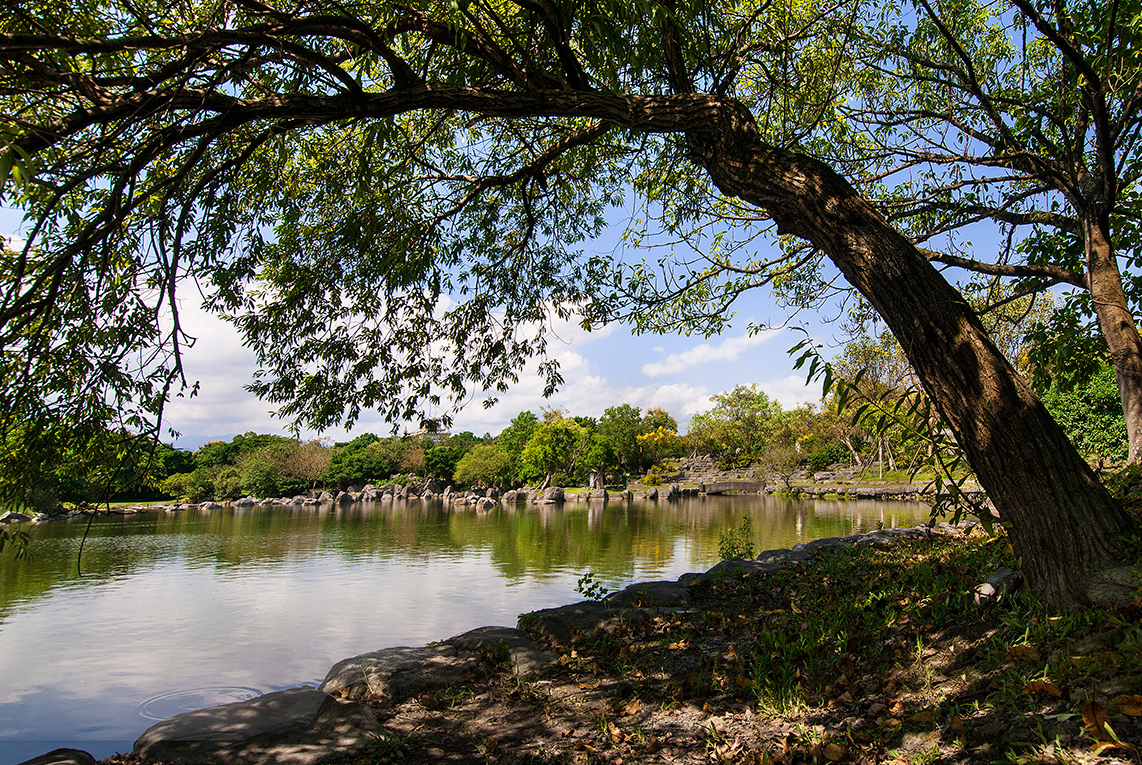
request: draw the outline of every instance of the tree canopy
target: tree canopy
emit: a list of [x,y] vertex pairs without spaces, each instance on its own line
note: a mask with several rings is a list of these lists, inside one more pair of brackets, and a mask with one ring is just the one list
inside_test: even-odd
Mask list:
[[[355,420],[364,407],[406,421],[478,387],[504,391],[527,358],[539,356],[548,391],[561,382],[557,366],[544,356],[547,321],[579,312],[588,325],[626,315],[640,327],[712,333],[726,326],[733,301],[753,287],[778,280],[796,290],[805,264],[824,255],[886,321],[1010,528],[1032,586],[1056,606],[1100,598],[1127,568],[1113,540],[1134,528],[996,347],[973,311],[908,238],[828,162],[820,127],[838,119],[839,82],[856,73],[850,53],[865,20],[881,11],[858,0],[797,3],[512,0],[426,3],[230,0],[179,4],[110,0],[65,5],[14,0],[0,24],[3,201],[26,212],[25,245],[4,255],[0,319],[4,424],[84,421],[90,408],[127,414],[139,428],[155,423],[165,400],[182,386],[178,295],[198,284],[210,309],[230,315],[261,364],[253,389],[288,416],[316,428]],[[578,249],[603,226],[608,209],[632,195],[640,217],[668,235],[687,234],[700,256],[622,267]],[[751,232],[771,225],[793,249],[774,257],[745,247]],[[1053,18],[1055,5],[1023,5],[1023,16]],[[1047,39],[1050,32],[1032,22],[1028,34]]]

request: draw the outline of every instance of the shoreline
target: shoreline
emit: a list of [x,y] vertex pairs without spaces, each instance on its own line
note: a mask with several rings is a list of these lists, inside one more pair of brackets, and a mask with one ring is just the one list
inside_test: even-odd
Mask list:
[[[977,522],[874,531],[842,538],[828,538],[761,553],[756,559],[723,561],[703,573],[684,574],[675,582],[635,583],[598,601],[588,600],[521,615],[515,627],[484,627],[427,646],[387,648],[343,660],[332,667],[318,689],[300,688],[266,694],[251,700],[184,713],[150,727],[139,739],[133,751],[145,761],[192,762],[213,759],[248,763],[277,762],[289,751],[289,762],[312,763],[334,755],[355,741],[358,746],[367,745],[377,726],[361,702],[383,698],[388,704],[421,697],[482,675],[488,662],[509,662],[513,676],[529,676],[561,660],[558,656],[589,635],[633,628],[664,616],[693,612],[692,588],[712,581],[774,573],[813,561],[818,552],[836,547],[886,547],[903,540],[969,535]],[[337,744],[321,743],[330,726],[337,729]],[[47,763],[65,761],[36,759],[27,762]],[[246,721],[236,727],[238,717]]]

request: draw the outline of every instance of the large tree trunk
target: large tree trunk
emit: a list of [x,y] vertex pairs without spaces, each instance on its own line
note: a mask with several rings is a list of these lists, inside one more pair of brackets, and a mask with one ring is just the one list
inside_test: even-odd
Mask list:
[[993,344],[966,301],[904,237],[895,230],[841,177],[819,160],[761,143],[745,110],[727,116],[720,131],[687,134],[694,159],[704,165],[722,190],[768,210],[782,232],[800,236],[826,252],[851,284],[871,302],[895,334],[927,392],[949,424],[1008,530],[1030,586],[1050,606],[1058,609],[1121,599],[1129,572],[1115,539],[1136,532],[1131,518],[1112,499],[1031,390]]
[[1131,464],[1142,460],[1142,341],[1124,291],[1110,236],[1108,216],[1086,211],[1082,217],[1089,287],[1092,303],[1108,346],[1112,363],[1115,369],[1122,407],[1127,427],[1129,444],[1128,459]]

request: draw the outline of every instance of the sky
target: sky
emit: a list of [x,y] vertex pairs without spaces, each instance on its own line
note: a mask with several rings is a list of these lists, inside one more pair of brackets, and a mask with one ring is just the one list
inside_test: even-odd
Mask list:
[[[601,416],[606,408],[626,403],[644,410],[659,406],[676,418],[683,433],[692,414],[710,409],[710,396],[752,383],[787,408],[820,401],[820,383],[807,386],[804,372],[793,370],[794,360],[787,352],[805,336],[788,328],[748,335],[746,328],[751,321],[783,322],[786,316],[763,294],[746,298],[731,330],[711,339],[679,336],[633,335],[626,326],[615,324],[588,333],[571,320],[554,326],[549,349],[558,362],[565,382],[552,398],[543,398],[544,382],[532,364],[520,375],[520,380],[489,409],[482,406],[486,395],[474,395],[453,416],[451,431],[498,434],[521,410],[540,414],[543,408],[561,409],[571,416]],[[230,325],[187,300],[183,307],[183,321],[199,340],[184,358],[188,379],[200,382],[200,393],[193,399],[174,399],[166,409],[167,424],[182,434],[175,445],[186,448],[247,431],[282,433],[288,424],[274,417],[270,406],[244,390],[256,366],[254,356]],[[373,413],[365,413],[349,432],[339,429],[318,434],[306,431],[302,435],[330,437],[336,442],[369,431],[385,436],[392,427]],[[829,329],[815,325],[816,334],[827,334]]]
[[[710,396],[752,383],[787,408],[820,401],[820,383],[806,384],[804,371],[795,371],[789,349],[805,337],[789,327],[749,335],[750,323],[781,327],[789,318],[766,291],[757,288],[738,300],[732,327],[714,338],[674,335],[633,335],[629,328],[616,323],[587,333],[574,319],[554,325],[548,350],[559,362],[564,383],[554,397],[543,398],[544,383],[534,363],[521,373],[519,382],[506,393],[497,394],[498,403],[487,409],[482,404],[487,395],[474,395],[454,413],[451,431],[497,435],[522,410],[540,414],[544,408],[560,409],[570,416],[601,416],[606,408],[626,403],[644,410],[658,406],[671,414],[685,433],[691,415],[711,409]],[[191,450],[211,440],[227,440],[243,432],[288,434],[290,423],[274,416],[272,407],[245,390],[257,366],[252,351],[244,347],[238,334],[227,322],[204,311],[192,286],[180,298],[183,326],[199,340],[183,356],[188,381],[200,383],[194,398],[174,398],[165,410],[165,426],[180,434],[173,444]],[[343,441],[368,431],[386,436],[393,428],[374,412],[365,412],[350,430],[339,428],[319,433],[302,429],[300,436]],[[804,313],[796,318],[816,339],[827,341],[837,329],[820,323]],[[19,216],[14,210],[0,210],[0,236],[19,238]],[[625,257],[616,237],[586,245],[588,249]]]

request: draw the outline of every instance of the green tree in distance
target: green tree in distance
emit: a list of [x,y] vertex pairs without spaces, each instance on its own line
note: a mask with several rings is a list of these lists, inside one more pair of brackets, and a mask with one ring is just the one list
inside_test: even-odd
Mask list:
[[[973,311],[916,247],[835,169],[814,156],[813,127],[836,116],[836,74],[850,72],[852,45],[880,9],[857,2],[747,7],[734,3],[434,3],[209,3],[176,5],[115,0],[73,5],[12,0],[0,25],[4,142],[0,163],[4,203],[20,206],[27,218],[27,245],[5,256],[0,318],[4,422],[84,421],[86,403],[128,410],[143,432],[181,381],[178,287],[198,281],[212,310],[229,312],[262,366],[252,388],[286,415],[318,429],[375,408],[395,422],[414,420],[446,399],[463,402],[471,386],[506,390],[526,359],[538,356],[547,392],[560,384],[559,368],[545,356],[548,322],[584,310],[588,324],[626,314],[641,328],[717,333],[731,320],[731,303],[755,285],[799,277],[801,260],[750,253],[708,227],[713,218],[766,226],[827,256],[886,321],[1002,514],[1032,587],[1055,608],[1122,595],[1130,568],[1115,540],[1136,530],[991,341]],[[650,263],[617,274],[607,258],[581,258],[578,244],[601,231],[607,211],[630,193],[665,232],[706,237],[702,264],[668,256],[663,264],[683,287],[658,289]]]
[[625,404],[607,408],[599,421],[599,431],[609,442],[614,451],[619,469],[627,472],[638,471],[641,467],[640,451],[637,436],[642,432],[642,416],[640,408]]
[[510,482],[512,459],[498,447],[491,444],[479,444],[458,460],[453,477],[461,483],[476,486],[505,486]]
[[696,414],[692,417],[689,430],[698,451],[717,457],[726,464],[736,466],[750,465],[762,458],[777,426],[777,418],[782,410],[780,405],[755,385],[739,386],[730,391],[710,397],[714,405],[710,411]]

